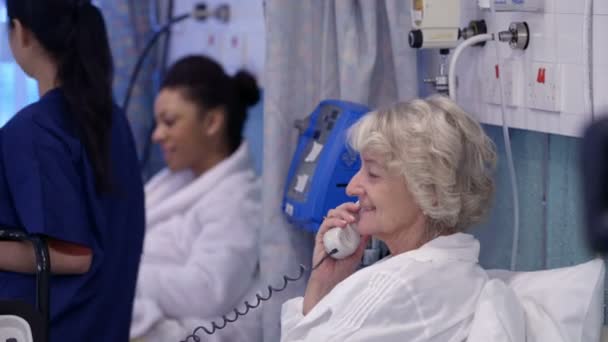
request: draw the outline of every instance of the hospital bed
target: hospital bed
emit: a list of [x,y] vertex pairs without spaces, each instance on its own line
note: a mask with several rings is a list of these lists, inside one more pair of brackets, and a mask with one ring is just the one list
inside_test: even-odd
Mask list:
[[608,329],[602,325],[604,321],[605,263],[600,257],[590,261],[573,266],[530,272],[514,272],[506,270],[487,270],[488,280],[480,294],[471,327],[468,333],[467,342],[483,342],[487,341],[502,342],[526,341],[531,342],[585,342],[608,341]]
[[49,282],[50,278],[50,260],[48,247],[44,238],[38,235],[29,235],[22,230],[14,229],[8,229],[0,227],[0,240],[21,241],[30,241],[34,247],[37,265],[36,270],[36,304],[34,308],[30,304],[16,300],[0,300],[0,341],[5,342],[48,342],[49,315],[50,301],[49,291],[50,292]]

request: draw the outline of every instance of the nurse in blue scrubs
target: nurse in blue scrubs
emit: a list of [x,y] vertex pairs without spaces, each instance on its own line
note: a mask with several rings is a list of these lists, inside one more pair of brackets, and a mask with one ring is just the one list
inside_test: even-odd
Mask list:
[[[50,341],[128,341],[133,297],[144,232],[144,206],[143,189],[132,135],[125,114],[112,101],[112,61],[105,25],[100,11],[88,1],[68,0],[6,0],[11,48],[16,60],[25,72],[38,82],[40,100],[17,113],[0,131],[0,225],[17,226],[32,234],[40,234],[48,238],[51,260],[51,310]],[[33,247],[27,243],[0,241],[0,299],[22,299],[33,304],[35,293]]]

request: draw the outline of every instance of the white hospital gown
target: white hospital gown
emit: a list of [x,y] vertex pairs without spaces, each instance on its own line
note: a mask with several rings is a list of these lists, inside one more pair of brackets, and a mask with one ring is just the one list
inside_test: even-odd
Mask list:
[[316,305],[306,316],[302,315],[303,298],[299,297],[284,303],[282,314],[282,342],[311,341],[336,341],[431,342],[460,342],[466,340],[476,307],[478,298],[488,278],[485,271],[478,265],[479,243],[472,235],[459,233],[437,238],[415,250],[385,259],[352,275],[339,284]]

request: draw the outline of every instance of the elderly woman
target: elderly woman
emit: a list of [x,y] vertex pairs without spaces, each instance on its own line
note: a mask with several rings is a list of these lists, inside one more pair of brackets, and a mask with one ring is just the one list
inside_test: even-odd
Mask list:
[[[468,328],[475,311],[477,299],[487,279],[486,272],[478,265],[479,243],[473,236],[464,233],[470,226],[480,221],[488,208],[493,190],[492,172],[495,162],[494,146],[477,122],[447,98],[437,96],[424,100],[416,100],[369,113],[353,126],[349,134],[350,145],[361,154],[362,167],[346,187],[349,195],[358,197],[360,203],[346,203],[330,211],[317,234],[312,264],[318,264],[326,254],[323,244],[323,235],[331,228],[356,223],[356,228],[363,237],[358,250],[348,258],[338,260],[328,257],[311,274],[304,297],[292,299],[284,304],[282,315],[282,341],[461,341],[466,339]],[[380,238],[388,247],[392,255],[369,267],[356,271],[362,256],[364,246],[369,237]]]

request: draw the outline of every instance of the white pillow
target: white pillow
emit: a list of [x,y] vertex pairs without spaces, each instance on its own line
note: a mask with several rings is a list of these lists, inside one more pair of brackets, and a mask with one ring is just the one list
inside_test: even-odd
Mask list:
[[476,310],[466,342],[521,342],[526,340],[526,334],[525,315],[524,310],[513,290],[506,285],[502,280],[496,279],[491,279],[485,285],[479,297]]
[[527,342],[544,342],[548,341],[557,342],[599,342],[603,316],[603,299],[605,266],[603,260],[596,259],[576,266],[533,272],[512,272],[501,270],[494,270],[488,271],[490,278],[496,278],[502,280],[511,287],[519,299],[526,315]]

